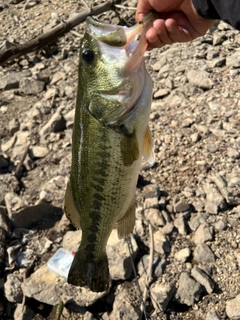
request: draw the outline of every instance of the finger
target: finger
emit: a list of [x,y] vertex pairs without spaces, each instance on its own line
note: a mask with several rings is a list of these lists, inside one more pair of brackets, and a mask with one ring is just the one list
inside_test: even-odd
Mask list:
[[153,8],[149,2],[147,1],[149,0],[140,0],[138,3],[136,12],[135,17],[136,21],[138,22],[142,20],[147,14],[153,10]]
[[172,41],[173,42],[185,42],[193,40],[195,37],[192,33],[192,28],[189,24],[189,26],[187,26],[186,22],[184,26],[179,25],[175,20],[170,18],[165,21],[165,26],[168,36]]
[[167,28],[166,30],[165,20],[161,19],[158,19],[153,22],[153,26],[156,31],[156,34],[158,38],[162,44],[172,44],[173,42],[173,41],[169,35]]
[[148,30],[146,34],[147,44],[148,42],[148,48],[146,49],[150,50],[154,48],[159,48],[165,45],[163,44],[165,43],[162,43],[160,38],[158,38],[157,31],[155,28],[152,28]]

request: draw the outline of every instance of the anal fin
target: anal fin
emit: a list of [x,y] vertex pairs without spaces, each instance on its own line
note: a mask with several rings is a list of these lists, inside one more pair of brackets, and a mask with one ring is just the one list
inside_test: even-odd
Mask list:
[[149,126],[148,126],[146,131],[145,134],[143,148],[143,155],[146,160],[151,164],[153,164],[155,161],[154,148],[153,141],[151,133]]
[[119,220],[118,219],[117,224],[118,238],[121,239],[127,237],[133,230],[135,222],[135,199],[133,199],[127,211],[123,217]]

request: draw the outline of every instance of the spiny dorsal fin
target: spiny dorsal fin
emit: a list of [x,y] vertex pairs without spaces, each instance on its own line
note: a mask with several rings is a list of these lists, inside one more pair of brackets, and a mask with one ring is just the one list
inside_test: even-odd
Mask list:
[[153,164],[155,161],[154,148],[153,141],[151,133],[149,126],[148,126],[145,134],[143,148],[143,155],[146,160],[151,164]]

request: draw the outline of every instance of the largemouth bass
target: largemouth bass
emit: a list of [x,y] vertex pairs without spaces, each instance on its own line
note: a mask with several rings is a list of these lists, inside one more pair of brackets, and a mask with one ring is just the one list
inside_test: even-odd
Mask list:
[[152,82],[146,70],[143,57],[145,51],[147,47],[145,36],[147,30],[152,24],[153,16],[151,13],[141,22],[130,28],[98,22],[89,17],[85,34],[81,42],[78,89],[72,143],[72,161],[70,177],[65,196],[65,210],[67,216],[75,227],[82,229],[82,241],[71,266],[68,277],[68,283],[78,286],[87,286],[93,291],[99,292],[107,290],[109,285],[109,275],[108,262],[106,254],[106,245],[112,229],[116,226],[119,238],[124,238],[133,230],[135,221],[135,193],[142,155],[152,162],[154,158],[151,134],[148,125],[151,104],[152,90]]

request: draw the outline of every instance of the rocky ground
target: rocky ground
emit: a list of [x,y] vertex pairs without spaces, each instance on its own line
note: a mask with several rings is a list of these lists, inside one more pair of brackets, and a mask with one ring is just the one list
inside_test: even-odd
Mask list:
[[[143,292],[147,284],[146,312],[148,319],[188,319],[197,320],[240,319],[240,141],[240,104],[239,100],[240,62],[240,34],[222,22],[216,24],[207,35],[188,44],[176,44],[146,53],[146,65],[154,83],[153,100],[150,124],[155,143],[156,162],[152,167],[143,162],[138,182],[136,226],[130,241],[140,287]],[[75,231],[63,214],[63,199],[70,168],[71,152],[71,141],[76,91],[79,42],[86,26],[82,24],[55,43],[0,67],[0,295],[0,319],[53,319],[60,300],[66,304],[60,319],[141,319],[141,300],[132,269],[127,242],[118,240],[114,231],[107,246],[112,284],[109,294],[95,294],[84,288],[78,288],[68,285],[64,279],[49,271],[47,262],[60,247],[74,252],[81,238],[81,231]],[[0,51],[12,44],[23,43],[64,21],[75,13],[85,10],[84,2],[71,0],[53,1],[41,0],[0,0]],[[114,23],[134,23],[134,11],[124,8],[98,15],[99,20]],[[136,6],[136,1],[128,1],[121,4]],[[149,264],[153,269],[149,275]]]

